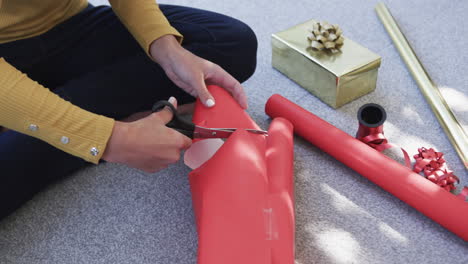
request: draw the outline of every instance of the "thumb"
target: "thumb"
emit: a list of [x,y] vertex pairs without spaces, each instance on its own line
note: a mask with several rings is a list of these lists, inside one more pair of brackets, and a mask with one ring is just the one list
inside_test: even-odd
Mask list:
[[193,140],[188,137],[184,135],[183,134],[183,138],[182,149],[186,150],[187,149],[191,146],[192,142],[192,141]]
[[[166,106],[160,111],[153,114],[157,115],[164,123],[165,124],[169,123],[172,119],[174,114],[171,109],[167,106]],[[170,97],[168,101],[177,109],[177,102],[176,98],[172,97]]]
[[196,88],[198,96],[201,102],[207,107],[212,107],[215,105],[215,101],[213,96],[212,96],[208,90],[204,81],[203,79],[198,85]]

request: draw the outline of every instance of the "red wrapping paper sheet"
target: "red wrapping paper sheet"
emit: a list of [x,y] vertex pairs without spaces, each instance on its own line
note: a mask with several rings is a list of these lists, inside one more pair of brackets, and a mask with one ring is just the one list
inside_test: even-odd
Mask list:
[[[189,177],[196,220],[199,244],[198,253],[198,264],[294,264],[294,211],[293,188],[293,140],[291,123],[283,118],[277,118],[271,123],[268,136],[256,134],[239,129],[229,137],[217,152],[206,162],[191,172]],[[197,101],[193,120],[195,124],[207,127],[227,127],[260,129],[257,125],[224,89],[210,85],[209,90],[215,98],[216,104],[213,108],[207,108]]]
[[357,172],[435,221],[464,239],[468,242],[468,203],[423,177],[413,172],[408,168],[389,158],[304,109],[276,93],[268,99],[265,109],[267,114],[273,118],[283,117],[292,123],[297,134]]

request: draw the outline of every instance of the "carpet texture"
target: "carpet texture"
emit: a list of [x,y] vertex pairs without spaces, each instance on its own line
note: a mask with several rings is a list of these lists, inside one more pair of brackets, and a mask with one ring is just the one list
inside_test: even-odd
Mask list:
[[[270,94],[279,93],[350,134],[354,134],[357,128],[356,113],[361,105],[372,102],[381,104],[387,111],[388,118],[385,124],[385,132],[390,141],[403,147],[413,155],[420,146],[433,147],[443,152],[450,167],[464,184],[468,185],[468,174],[423,97],[373,10],[377,1],[362,0],[350,1],[331,0],[257,1],[174,0],[169,3],[197,7],[228,14],[244,21],[256,32],[259,41],[258,68],[253,77],[244,84],[250,103],[249,115],[263,128],[267,128],[270,121],[264,112],[264,105]],[[181,162],[156,174],[147,174],[118,165],[106,164],[85,169],[49,187],[8,218],[0,222],[0,263],[143,263],[196,263],[197,240],[187,175],[189,170]],[[295,138],[296,246],[297,264],[323,263],[468,263],[468,244],[442,227],[300,138]],[[376,91],[348,104],[337,110],[333,110],[271,67],[270,35],[312,18],[340,24],[346,36],[382,56],[382,62]],[[467,130],[468,128],[468,69],[465,37],[468,33],[468,1],[397,0],[386,2],[429,73],[442,90],[447,100]],[[106,1],[90,1],[95,4],[106,4]]]

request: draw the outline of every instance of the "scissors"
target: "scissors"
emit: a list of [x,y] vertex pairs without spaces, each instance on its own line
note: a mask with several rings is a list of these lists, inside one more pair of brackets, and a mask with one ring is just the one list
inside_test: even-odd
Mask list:
[[[186,120],[178,115],[177,111],[173,105],[169,101],[163,100],[155,103],[152,108],[152,112],[157,112],[161,110],[166,106],[170,109],[173,114],[173,118],[166,126],[176,130],[179,132],[192,139],[197,138],[227,138],[237,130],[237,128],[209,128],[198,126],[191,122]],[[263,130],[245,129],[247,131],[256,134],[268,135],[268,132]]]

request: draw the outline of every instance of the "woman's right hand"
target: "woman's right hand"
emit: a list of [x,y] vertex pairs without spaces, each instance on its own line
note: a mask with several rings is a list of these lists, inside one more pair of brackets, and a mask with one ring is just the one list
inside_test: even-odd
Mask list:
[[[162,110],[136,121],[127,123],[118,121],[115,121],[114,128],[102,158],[108,162],[123,163],[130,167],[137,168],[147,172],[155,172],[161,169],[165,168],[169,165],[178,161],[180,157],[181,151],[187,149],[191,144],[191,139],[173,129],[166,127],[166,125],[172,118],[172,113],[167,107]],[[177,101],[172,97],[168,100],[177,108]]]

